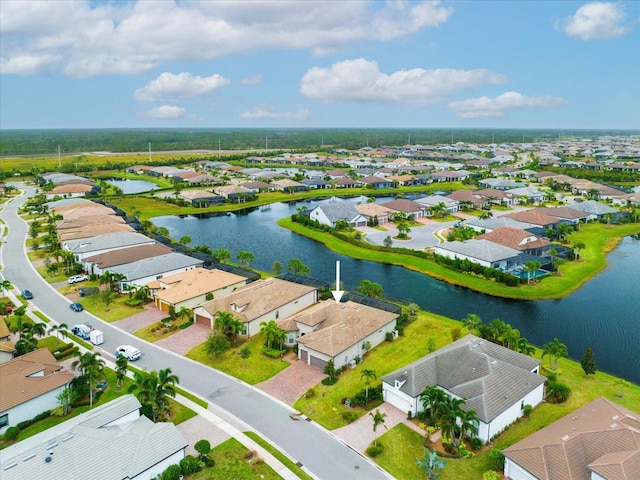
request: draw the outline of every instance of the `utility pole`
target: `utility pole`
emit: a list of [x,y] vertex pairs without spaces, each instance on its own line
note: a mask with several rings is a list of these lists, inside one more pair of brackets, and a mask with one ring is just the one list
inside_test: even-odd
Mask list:
[[151,142],[148,143],[149,157],[149,161],[150,163],[152,158],[151,149]]
[[219,143],[218,148],[218,158],[222,157],[221,156],[221,141],[219,138],[218,145]]
[[58,167],[61,168],[61,152],[60,145],[58,145],[58,161],[59,159]]

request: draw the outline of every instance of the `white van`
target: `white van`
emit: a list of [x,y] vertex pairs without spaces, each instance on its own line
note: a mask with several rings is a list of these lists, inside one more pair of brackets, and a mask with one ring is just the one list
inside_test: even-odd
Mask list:
[[115,357],[117,358],[122,355],[130,361],[134,361],[140,358],[141,354],[140,350],[130,345],[122,345],[116,348]]

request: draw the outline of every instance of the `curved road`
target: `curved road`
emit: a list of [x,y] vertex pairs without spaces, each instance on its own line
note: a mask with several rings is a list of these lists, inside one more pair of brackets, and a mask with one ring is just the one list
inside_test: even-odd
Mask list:
[[17,185],[28,193],[5,204],[0,214],[9,227],[9,232],[5,243],[0,250],[0,262],[4,267],[2,273],[18,290],[29,289],[35,295],[31,302],[48,317],[59,323],[74,324],[87,321],[105,333],[104,354],[112,355],[118,345],[129,344],[136,346],[144,353],[135,366],[152,370],[156,370],[168,367],[180,378],[180,386],[209,400],[217,406],[249,425],[261,435],[301,464],[317,478],[331,480],[352,480],[361,479],[372,480],[392,478],[389,474],[315,423],[304,421],[293,421],[289,418],[290,408],[246,384],[225,374],[141,340],[86,312],[76,313],[69,309],[70,301],[60,294],[40,277],[29,261],[23,246],[28,233],[28,225],[17,215],[17,210],[27,197],[36,193],[32,187]]

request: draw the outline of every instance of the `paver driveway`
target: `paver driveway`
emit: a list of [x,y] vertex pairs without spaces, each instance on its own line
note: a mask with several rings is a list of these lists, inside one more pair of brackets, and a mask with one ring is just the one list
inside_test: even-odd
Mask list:
[[293,359],[291,365],[283,370],[273,377],[263,382],[255,385],[256,387],[283,402],[291,406],[309,389],[318,384],[326,375],[319,369],[308,365],[302,361]]

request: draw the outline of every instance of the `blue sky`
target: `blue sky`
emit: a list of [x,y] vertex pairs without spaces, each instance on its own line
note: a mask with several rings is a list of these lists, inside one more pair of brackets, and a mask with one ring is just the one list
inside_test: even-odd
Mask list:
[[640,129],[640,1],[598,2],[504,0],[500,1],[251,1],[153,1],[111,2],[0,0],[0,129],[59,128],[223,128],[227,127],[422,128],[495,128]]

